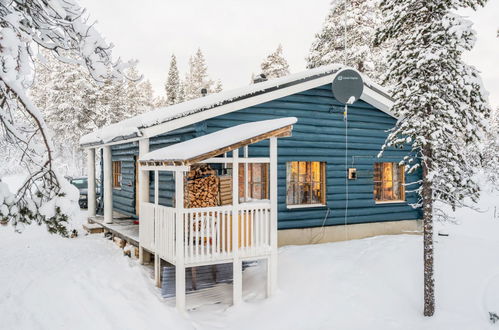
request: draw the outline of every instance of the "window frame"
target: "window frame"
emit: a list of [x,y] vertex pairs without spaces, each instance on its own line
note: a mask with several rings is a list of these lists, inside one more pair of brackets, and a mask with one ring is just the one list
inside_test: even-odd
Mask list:
[[[239,163],[239,183],[239,198],[240,202],[246,202],[252,200],[270,200],[270,184],[269,180],[270,172],[270,163]],[[260,186],[260,188],[263,198],[257,198],[253,197],[255,190],[254,190],[256,186]],[[260,181],[254,181],[255,177],[260,178]],[[245,169],[248,168],[248,172],[246,175]],[[259,171],[259,176],[255,175]]]
[[[286,162],[286,203],[287,209],[291,209],[323,207],[327,207],[327,178],[326,173],[327,163],[323,161],[319,161],[309,160],[303,161],[292,161]],[[291,190],[291,185],[294,185],[294,192],[298,186],[298,190],[302,187],[308,185],[311,191],[313,190],[315,185],[319,185],[319,203],[313,203],[313,194],[310,194],[309,203],[297,203],[289,204],[289,194]],[[314,180],[313,176],[313,163],[319,163],[319,180]],[[294,180],[291,176],[290,170],[294,163],[296,163],[298,173],[297,176],[298,181]],[[300,174],[300,164],[305,162],[305,174]],[[309,180],[302,181],[300,176],[308,177]],[[307,165],[309,163],[309,168]]]
[[[122,162],[120,161],[112,161],[112,188],[117,190],[121,190],[122,186]],[[119,168],[119,172],[117,171]]]
[[[373,174],[373,198],[376,204],[402,203],[406,203],[405,178],[405,166],[400,164],[396,162],[375,162],[373,165],[374,169]],[[384,168],[385,164],[391,164],[392,168],[392,179],[393,177],[393,168],[397,167],[398,173],[400,189],[399,193],[400,199],[377,199],[376,186],[377,183],[381,183],[382,186],[385,181],[389,181],[384,179]],[[381,180],[377,180],[376,175],[377,172],[376,167],[379,163],[381,166],[380,172],[381,174]],[[383,195],[383,187],[381,186],[381,195]],[[392,187],[394,182],[393,178],[391,181]]]

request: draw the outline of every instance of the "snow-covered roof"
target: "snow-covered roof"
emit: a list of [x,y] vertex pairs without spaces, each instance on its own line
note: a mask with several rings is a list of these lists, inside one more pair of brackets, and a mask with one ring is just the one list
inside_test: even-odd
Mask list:
[[[96,146],[116,142],[122,142],[143,137],[151,137],[216,116],[273,100],[279,98],[323,85],[332,82],[336,73],[346,67],[336,64],[306,70],[301,72],[232,90],[225,91],[166,107],[159,108],[102,128],[84,136],[80,140],[80,145],[84,147]],[[390,111],[393,101],[386,91],[379,85],[373,82],[368,77],[363,76],[365,87],[361,99],[381,110],[393,116]]]
[[[147,162],[167,162],[184,164],[189,162],[189,160],[198,159],[204,155],[208,158],[240,147],[251,143],[255,143],[266,138],[270,137],[267,133],[273,132],[278,135],[280,129],[290,126],[297,122],[297,117],[286,117],[283,118],[246,123],[221,130],[156,150],[148,153],[140,157],[140,161]],[[216,151],[221,151],[217,154],[212,153]]]

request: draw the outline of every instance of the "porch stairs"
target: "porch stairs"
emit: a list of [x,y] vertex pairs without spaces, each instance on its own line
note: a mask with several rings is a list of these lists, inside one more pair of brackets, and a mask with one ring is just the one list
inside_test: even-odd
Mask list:
[[[233,263],[225,263],[223,264],[218,264],[193,267],[187,268],[185,273],[186,285],[186,294],[190,294],[194,292],[209,288],[212,288],[220,284],[232,283],[233,279]],[[161,292],[163,298],[170,298],[175,297],[175,266],[163,266]],[[247,268],[257,264],[254,262],[243,262],[242,267],[243,271]]]

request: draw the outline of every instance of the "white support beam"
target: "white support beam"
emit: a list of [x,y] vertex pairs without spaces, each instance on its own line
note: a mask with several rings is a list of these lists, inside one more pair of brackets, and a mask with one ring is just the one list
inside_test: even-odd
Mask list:
[[104,178],[104,184],[103,182],[104,190],[104,223],[112,223],[113,218],[113,214],[112,195],[113,191],[112,181],[113,183],[112,162],[111,147],[106,145],[103,149],[103,156]]
[[[244,201],[246,201],[248,200],[249,192],[249,185],[248,178],[249,180],[249,175],[248,171],[249,165],[248,163],[244,163]],[[244,149],[244,158],[248,159],[249,153],[248,146],[245,146]]]
[[277,228],[278,230],[277,218],[278,204],[277,206],[278,196],[278,173],[277,166],[278,168],[277,157],[277,137],[272,137],[269,144],[270,164],[270,178],[269,182],[270,188],[270,201],[271,205],[270,214],[270,235],[271,253],[268,264],[267,293],[268,296],[272,295],[275,291],[277,286],[277,272],[278,268],[277,259]]
[[[245,158],[240,157],[242,158],[238,158],[238,162],[241,163],[270,163],[270,158],[266,157],[259,157],[251,158],[243,157]],[[199,163],[212,163],[214,164],[219,163],[224,163],[224,164],[233,162],[233,158],[231,157],[224,158],[220,157],[216,158],[210,158]]]
[[95,148],[87,149],[87,161],[88,183],[87,203],[88,213],[88,217],[92,217],[96,215],[96,180],[95,157],[95,150]]
[[239,211],[238,213],[239,205],[239,150],[237,149],[232,151],[233,155],[232,160],[233,160],[232,165],[232,242],[233,264],[233,304],[236,305],[240,304],[242,300],[242,263],[239,257]]
[[166,165],[159,166],[145,165],[141,165],[140,168],[140,170],[145,171],[172,171],[170,172],[179,171],[189,171],[190,167],[188,166],[175,166],[171,165],[166,166]]
[[[139,202],[149,202],[149,173],[142,168],[139,172],[138,182],[139,184]],[[144,139],[139,141],[139,159],[144,155],[149,152],[149,139]],[[139,167],[139,164],[135,165]]]
[[[154,263],[154,273],[155,283],[157,287],[161,287],[161,261],[160,257],[158,253],[156,253],[156,248],[155,246]],[[156,170],[154,173],[154,202],[156,209],[155,213],[156,215],[158,204],[159,206],[159,172]],[[156,221],[156,219],[153,220]],[[157,234],[156,237],[158,237]],[[155,226],[156,228],[156,223]]]
[[156,206],[159,205],[159,171],[157,170],[155,171],[154,172],[154,203]]
[[[146,254],[148,259],[150,258],[150,254],[144,250],[140,243],[140,239],[144,224],[145,221],[150,221],[154,222],[156,220],[154,218],[150,219],[145,218],[142,214],[142,202],[149,202],[149,184],[150,186],[149,177],[149,172],[141,169],[138,162],[135,166],[139,166],[138,177],[139,201],[139,262],[144,265]],[[139,158],[145,154],[149,152],[149,139],[139,140]]]
[[176,210],[175,219],[175,231],[176,235],[175,246],[176,260],[175,265],[176,275],[175,279],[176,291],[176,308],[181,312],[185,311],[185,303],[186,299],[185,294],[185,270],[184,247],[184,224],[183,219],[184,197],[184,173],[181,171],[175,171],[175,206]]

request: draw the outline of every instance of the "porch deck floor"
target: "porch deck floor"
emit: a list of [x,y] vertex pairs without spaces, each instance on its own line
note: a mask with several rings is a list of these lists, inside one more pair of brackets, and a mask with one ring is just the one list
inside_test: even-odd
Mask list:
[[104,223],[103,216],[95,216],[89,218],[88,221],[92,223],[96,223],[100,225],[107,230],[111,232],[117,236],[129,242],[134,245],[139,246],[139,225],[133,223],[137,219],[125,218],[113,218],[113,223]]

